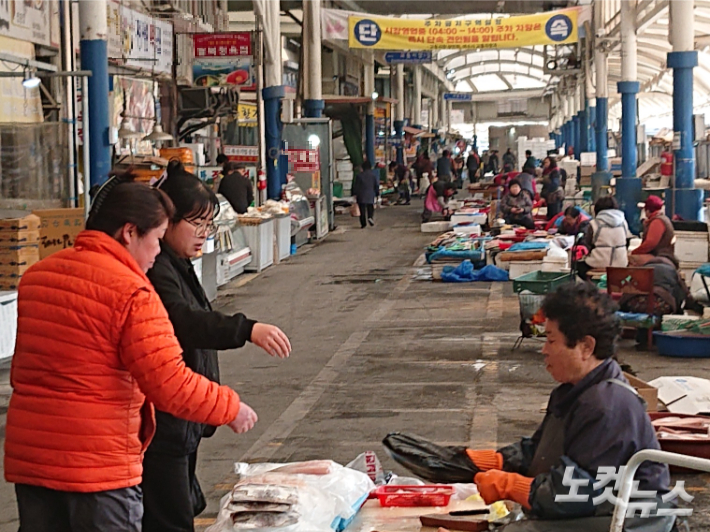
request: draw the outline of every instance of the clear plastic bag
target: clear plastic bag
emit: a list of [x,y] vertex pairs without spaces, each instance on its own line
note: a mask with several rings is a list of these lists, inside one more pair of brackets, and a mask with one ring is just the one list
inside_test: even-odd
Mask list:
[[[237,485],[254,484],[297,487],[299,495],[298,501],[292,509],[300,514],[298,523],[278,529],[283,532],[330,532],[344,529],[349,523],[367,498],[374,485],[366,474],[330,461],[317,461],[286,464],[266,463],[257,464],[235,463],[235,471],[239,478]],[[234,532],[242,529],[234,528],[228,507],[230,495],[222,500],[220,514],[217,522],[206,532]],[[251,530],[273,530],[267,528]]]

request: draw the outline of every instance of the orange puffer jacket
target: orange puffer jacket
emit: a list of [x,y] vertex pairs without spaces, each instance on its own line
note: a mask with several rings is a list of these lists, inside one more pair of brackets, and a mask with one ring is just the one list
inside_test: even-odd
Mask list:
[[12,365],[11,383],[14,389],[7,416],[4,466],[6,481],[74,492],[94,492],[135,486],[141,482],[143,454],[155,430],[154,405],[161,410],[191,421],[213,425],[223,425],[233,420],[239,411],[239,398],[235,392],[210,381],[186,368],[167,313],[149,281],[127,250],[118,242],[102,232],[84,231],[77,237],[74,248],[58,252],[30,268],[24,275],[19,288],[19,315],[16,347]]

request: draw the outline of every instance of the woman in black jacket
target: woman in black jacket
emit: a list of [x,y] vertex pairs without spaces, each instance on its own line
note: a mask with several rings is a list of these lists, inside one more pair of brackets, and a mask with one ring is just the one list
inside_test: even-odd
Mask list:
[[[166,180],[158,186],[171,198],[175,206],[175,214],[161,244],[161,251],[148,275],[167,310],[182,349],[185,364],[194,371],[214,381],[219,382],[219,372],[217,351],[242,347],[249,340],[271,355],[285,358],[290,354],[291,346],[285,334],[275,326],[257,323],[240,313],[230,316],[213,310],[195,273],[190,259],[199,253],[208,235],[214,231],[213,217],[219,205],[215,194],[195,176],[185,171],[181,164],[171,163]],[[201,438],[212,436],[217,428],[179,419],[161,411],[156,411],[157,427],[155,436],[145,455],[142,487],[144,507],[143,532],[192,532],[194,517],[204,510],[206,503],[195,474],[197,451]],[[241,408],[248,408],[256,421],[256,414],[243,402]]]

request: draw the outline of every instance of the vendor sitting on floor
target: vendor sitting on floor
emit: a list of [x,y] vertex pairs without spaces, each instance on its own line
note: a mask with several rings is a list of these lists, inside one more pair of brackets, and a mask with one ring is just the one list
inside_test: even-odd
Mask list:
[[574,236],[585,232],[587,226],[589,225],[590,219],[586,214],[582,212],[580,208],[574,206],[570,206],[565,210],[563,219],[557,234]]
[[441,213],[446,221],[451,217],[447,205],[449,199],[457,192],[456,187],[451,181],[438,180],[430,185],[425,195],[424,208],[422,215],[422,223],[426,223],[430,221],[434,213]]
[[594,206],[595,219],[590,222],[585,231],[585,236],[580,244],[589,252],[583,261],[577,263],[577,273],[581,279],[586,280],[590,270],[601,270],[605,272],[607,267],[628,267],[628,243],[632,236],[629,230],[623,211],[619,210],[618,204],[614,196],[605,196],[598,199]]
[[[670,314],[682,313],[683,306],[690,297],[690,292],[678,269],[679,265],[675,257],[660,256],[649,258],[637,266],[654,269],[654,303],[653,314],[659,316]],[[647,313],[647,295],[626,293],[622,295],[619,304],[622,311],[638,313]]]
[[641,245],[630,253],[629,262],[631,266],[637,266],[646,262],[654,256],[660,256],[673,257],[675,240],[674,229],[671,221],[663,212],[664,202],[660,197],[654,196],[650,196],[645,203],[644,208],[646,216],[643,228],[643,239]]
[[[612,468],[615,474],[639,450],[660,448],[644,403],[627,381],[614,357],[620,330],[614,302],[590,283],[567,283],[546,298],[542,308],[545,318],[546,342],[542,350],[547,370],[560,385],[550,395],[546,416],[533,436],[498,450],[468,450],[467,454],[480,471],[474,478],[483,499],[488,504],[501,500],[511,500],[520,504],[533,519],[512,523],[501,529],[507,532],[560,532],[565,531],[608,532],[614,507],[608,498],[595,505],[592,499],[601,495],[605,487],[594,489],[592,485],[604,476],[604,468]],[[660,499],[668,491],[670,479],[667,465],[647,461],[640,466],[635,476],[639,490],[649,490],[656,494],[646,501],[656,504],[649,517],[626,518],[625,530],[643,530],[647,532],[671,531],[676,516],[657,516],[656,509],[673,505]],[[574,502],[556,500],[557,496],[567,496],[576,495]],[[576,489],[570,487],[568,468],[571,469]],[[589,481],[580,486],[579,480]],[[634,505],[642,500],[634,498]]]
[[501,210],[507,224],[519,225],[529,229],[534,229],[535,225],[531,214],[532,210],[532,201],[529,195],[523,191],[520,182],[514,178],[509,184],[509,191],[501,201]]

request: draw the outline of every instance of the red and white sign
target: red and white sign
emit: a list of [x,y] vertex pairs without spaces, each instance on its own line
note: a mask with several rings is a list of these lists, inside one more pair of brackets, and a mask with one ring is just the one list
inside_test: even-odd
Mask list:
[[230,161],[255,163],[259,161],[259,148],[256,146],[245,146],[225,145],[223,151]]
[[252,55],[252,40],[250,32],[235,32],[231,33],[197,34],[193,36],[195,58],[243,57]]
[[288,157],[291,172],[315,172],[320,171],[321,167],[318,149],[287,149],[285,151]]

